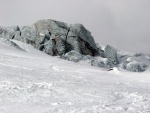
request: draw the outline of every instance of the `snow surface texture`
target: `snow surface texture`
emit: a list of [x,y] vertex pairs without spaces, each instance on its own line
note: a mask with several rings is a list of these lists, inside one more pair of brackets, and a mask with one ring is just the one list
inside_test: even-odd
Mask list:
[[[105,71],[105,68],[90,66],[86,60],[90,57],[88,56],[78,63],[70,62],[69,61],[47,55],[37,50],[31,46],[18,41],[14,41],[22,50],[2,41],[0,41],[0,113],[150,113],[150,71],[149,67],[145,72],[141,73],[136,73],[125,71],[119,71],[117,67],[114,67],[112,71]],[[135,55],[139,57],[133,57],[134,55],[131,55],[131,58],[125,58],[127,53],[117,52],[120,54],[120,60],[125,59],[128,61],[139,60],[148,63],[147,61],[150,57],[147,55]],[[125,54],[123,57],[121,55]]]

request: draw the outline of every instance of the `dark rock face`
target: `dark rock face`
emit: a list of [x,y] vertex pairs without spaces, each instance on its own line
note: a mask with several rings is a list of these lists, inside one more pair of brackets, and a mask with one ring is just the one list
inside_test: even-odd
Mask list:
[[94,41],[93,37],[92,37],[90,32],[87,30],[86,30],[84,26],[80,24],[73,24],[75,25],[70,25],[70,27],[67,38],[67,43],[71,45],[72,45],[73,49],[77,51],[82,54],[86,55],[90,54],[88,55],[94,56],[96,51],[98,51],[98,49]]
[[87,55],[95,56],[97,53],[98,49],[92,36],[91,35],[91,34],[84,26],[80,24],[76,24],[68,26],[69,25],[65,23],[48,19],[46,20],[41,20],[34,23],[33,25],[29,26],[25,26],[21,28],[17,27],[19,26],[13,27],[9,27],[9,29],[5,28],[0,29],[0,35],[7,38],[14,39],[25,42],[32,45],[36,48],[44,52],[53,56],[60,55],[62,55],[68,52],[73,50],[80,53],[80,54]]

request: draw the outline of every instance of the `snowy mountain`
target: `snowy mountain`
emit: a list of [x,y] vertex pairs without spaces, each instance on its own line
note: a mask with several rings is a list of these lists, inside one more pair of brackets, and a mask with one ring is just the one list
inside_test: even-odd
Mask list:
[[[113,67],[111,71],[106,71],[111,68],[91,66],[91,60],[103,62],[107,64],[108,59],[100,57],[92,58],[89,56],[82,56],[81,60],[77,63],[68,61],[61,58],[57,56],[51,56],[44,53],[36,49],[32,46],[28,44],[19,41],[0,38],[0,112],[3,113],[149,113],[150,111],[150,75],[150,71],[148,67],[146,71],[141,73],[129,72],[130,71],[121,70],[117,67]],[[130,65],[127,63],[136,63],[135,60],[144,63],[148,65],[150,56],[143,54],[131,54],[120,51],[117,51],[119,57],[118,61],[127,61],[123,64]]]

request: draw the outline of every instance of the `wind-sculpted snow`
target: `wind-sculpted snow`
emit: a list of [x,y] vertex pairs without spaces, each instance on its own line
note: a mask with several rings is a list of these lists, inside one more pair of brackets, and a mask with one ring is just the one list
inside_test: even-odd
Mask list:
[[[149,113],[150,111],[150,75],[150,70],[142,73],[137,73],[123,72],[118,70],[117,67],[110,71],[104,71],[104,68],[100,68],[92,67],[85,61],[93,59],[89,56],[83,57],[83,59],[79,61],[79,63],[70,62],[59,58],[50,56],[39,51],[27,44],[25,48],[29,51],[20,51],[19,49],[0,43],[0,108],[0,112],[3,113]],[[149,55],[141,56],[129,58],[132,60],[134,59],[139,60],[144,58],[148,59]],[[13,40],[19,47],[23,47],[24,44],[18,41]],[[101,61],[107,58],[102,59],[98,58]],[[146,60],[142,62],[148,62]]]

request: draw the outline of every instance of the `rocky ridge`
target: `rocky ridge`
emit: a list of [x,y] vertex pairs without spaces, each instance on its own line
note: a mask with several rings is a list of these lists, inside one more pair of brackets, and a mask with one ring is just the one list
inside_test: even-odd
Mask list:
[[[73,24],[69,25],[66,23],[48,19],[46,20],[40,20],[29,26],[25,26],[21,27],[17,26],[9,27],[0,27],[0,37],[6,38],[4,42],[12,46],[12,45],[17,48],[20,48],[12,41],[10,40],[14,39],[17,40],[30,44],[41,51],[53,56],[59,56],[64,59],[76,62],[83,61],[88,61],[93,66],[103,67],[109,70],[114,68],[112,67],[118,67],[116,68],[135,72],[141,72],[146,71],[150,63],[149,61],[150,57],[149,55],[139,54],[135,54],[131,55],[122,53],[118,50],[109,45],[107,45],[104,47],[100,46],[96,44],[93,37],[92,37],[90,32],[81,24]],[[144,59],[144,61],[143,61],[139,59]]]
[[6,37],[6,38],[19,40],[30,44],[34,46],[36,48],[44,52],[53,56],[60,55],[64,54],[72,50],[78,51],[80,53],[86,55],[90,54],[91,56],[95,56],[97,53],[98,49],[92,36],[91,35],[91,34],[83,25],[79,24],[74,24],[69,25],[63,22],[56,21],[48,19],[49,20],[40,20],[34,23],[33,25],[29,26],[19,27],[21,28],[17,27],[19,26],[6,28],[2,27],[0,29],[0,34],[2,37]]

